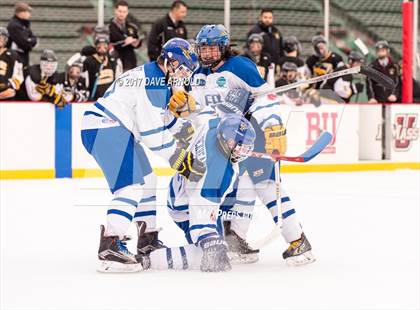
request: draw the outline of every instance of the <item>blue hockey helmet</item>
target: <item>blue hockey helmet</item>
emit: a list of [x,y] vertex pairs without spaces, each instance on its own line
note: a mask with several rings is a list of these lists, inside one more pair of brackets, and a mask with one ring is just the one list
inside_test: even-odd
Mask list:
[[173,38],[167,42],[163,45],[160,57],[163,61],[165,67],[170,66],[176,76],[185,77],[190,77],[195,70],[198,66],[198,57],[191,44],[187,41],[183,39],[179,38]]
[[[222,24],[217,25],[213,24],[203,26],[197,35],[195,43],[199,57],[200,63],[203,67],[212,68],[216,66],[224,57],[230,42],[230,38],[229,34],[227,30]],[[218,58],[202,55],[201,49],[205,46],[217,46],[220,53],[220,55]]]
[[233,114],[228,114],[221,119],[217,129],[217,139],[219,147],[224,154],[234,163],[245,160],[250,154],[253,151],[256,134],[254,129],[249,121],[242,116],[232,113]]

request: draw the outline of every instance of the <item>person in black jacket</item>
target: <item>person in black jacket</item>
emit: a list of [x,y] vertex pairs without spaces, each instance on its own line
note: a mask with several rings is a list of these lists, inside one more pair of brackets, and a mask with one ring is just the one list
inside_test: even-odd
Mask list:
[[95,40],[96,53],[86,58],[83,63],[83,68],[86,73],[87,71],[87,83],[89,88],[90,100],[96,100],[104,95],[105,92],[113,82],[122,72],[122,64],[116,53],[109,53],[109,37],[105,35],[98,35]]
[[260,15],[260,19],[258,23],[247,33],[247,38],[254,33],[258,33],[262,35],[264,39],[264,47],[263,51],[271,55],[272,60],[275,64],[279,64],[279,58],[284,54],[283,49],[283,40],[281,32],[273,25],[273,11],[270,9],[262,9]]
[[118,53],[123,65],[123,70],[126,71],[136,67],[137,65],[137,61],[135,53],[135,49],[140,47],[142,42],[139,38],[137,26],[127,21],[127,17],[129,12],[128,8],[128,4],[125,0],[121,0],[116,3],[114,12],[115,16],[111,21],[109,28],[110,34],[110,41],[113,45],[115,49]]
[[305,65],[304,60],[300,57],[301,51],[301,46],[299,40],[294,36],[287,36],[289,37],[285,37],[283,43],[283,47],[284,55],[279,58],[279,63],[277,64],[281,67],[285,62],[291,62],[295,63],[298,68],[302,67]]
[[40,64],[30,66],[28,69],[28,74],[25,80],[25,85],[28,97],[32,101],[47,101],[52,103],[59,107],[63,107],[66,103],[62,95],[62,85],[60,79],[60,75],[57,71],[57,58],[54,51],[46,49],[42,53],[40,59]]
[[9,35],[8,47],[14,50],[18,53],[19,58],[19,62],[23,63],[23,70],[26,77],[26,72],[28,68],[29,64],[29,52],[34,48],[37,43],[37,38],[32,32],[30,28],[31,7],[28,4],[20,2],[15,5],[15,14],[8,24],[7,28]]
[[271,58],[270,54],[263,52],[263,45],[264,41],[261,34],[251,34],[247,41],[247,45],[244,52],[244,56],[250,59],[256,63],[259,72],[262,78],[267,81],[269,69],[271,62]]
[[[306,60],[306,65],[307,71],[310,76],[321,76],[325,74],[330,73],[336,69],[345,65],[344,64],[342,57],[338,54],[329,50],[326,38],[320,35],[317,35],[312,38],[312,46],[315,53]],[[319,89],[321,82],[314,85],[316,89]]]
[[[354,83],[354,75],[350,74],[341,77],[325,80],[321,86],[322,89],[329,89],[333,91],[341,99],[346,103],[349,103],[352,96],[361,92],[362,92],[364,87],[362,83]],[[347,64],[334,70],[334,71],[338,71],[345,70],[349,68],[360,66],[364,64],[364,56],[360,53],[356,51],[351,51],[349,54]],[[331,96],[331,99],[338,98],[335,96]],[[323,94],[327,96],[328,92]]]
[[83,64],[79,59],[70,65],[66,67],[66,72],[60,73],[60,82],[63,86],[63,96],[66,102],[83,102],[88,100],[89,96],[89,91],[88,91],[85,78],[81,76],[83,69]]
[[15,99],[16,93],[20,88],[24,79],[22,69],[22,64],[18,60],[18,56],[16,52],[6,47],[9,35],[7,29],[4,27],[0,27],[0,100],[8,100]]
[[367,94],[369,103],[384,103],[391,102],[391,103],[400,101],[399,95],[401,92],[401,81],[400,77],[399,66],[395,63],[393,61],[390,55],[390,48],[388,42],[383,40],[377,42],[375,46],[376,50],[376,54],[377,58],[370,64],[371,67],[381,72],[391,78],[394,82],[396,86],[394,89],[388,89],[384,87],[380,84],[370,79],[367,79]]
[[161,53],[162,46],[168,41],[173,38],[177,37],[187,39],[187,30],[183,20],[187,15],[187,4],[183,1],[179,1],[177,0],[172,3],[170,11],[167,15],[162,18],[157,20],[152,26],[151,30],[148,37],[148,54],[150,61],[155,61]]

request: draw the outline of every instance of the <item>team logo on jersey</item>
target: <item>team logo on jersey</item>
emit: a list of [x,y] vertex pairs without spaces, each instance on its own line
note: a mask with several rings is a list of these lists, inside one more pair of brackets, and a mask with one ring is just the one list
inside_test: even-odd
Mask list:
[[195,155],[198,160],[205,163],[206,159],[205,141],[204,137],[201,137],[197,142],[194,147],[195,149]]
[[221,76],[223,77],[218,78],[216,82],[217,86],[220,87],[225,87],[226,83],[227,82],[225,77]]
[[240,128],[239,128],[241,132],[246,131],[248,127],[247,124],[243,123],[241,123],[240,126]]
[[399,152],[404,151],[408,151],[412,145],[412,141],[418,140],[419,136],[419,127],[417,126],[418,114],[396,114],[395,116],[394,123],[392,129],[392,135],[393,139],[392,146],[394,150]]

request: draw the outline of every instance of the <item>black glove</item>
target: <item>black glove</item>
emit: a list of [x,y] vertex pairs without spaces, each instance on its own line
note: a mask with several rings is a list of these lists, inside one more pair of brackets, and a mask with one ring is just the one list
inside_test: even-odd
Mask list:
[[201,179],[204,174],[206,170],[205,164],[194,158],[192,153],[182,148],[178,148],[169,160],[172,168],[176,170],[182,175],[192,182],[197,182]]
[[176,134],[174,136],[179,143],[183,148],[187,148],[194,134],[194,128],[191,124],[190,122],[186,122],[182,127],[180,131]]

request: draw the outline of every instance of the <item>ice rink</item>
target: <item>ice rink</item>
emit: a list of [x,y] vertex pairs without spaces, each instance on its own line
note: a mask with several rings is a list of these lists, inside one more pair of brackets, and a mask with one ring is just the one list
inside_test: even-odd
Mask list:
[[[101,274],[96,272],[99,225],[104,222],[107,203],[111,197],[104,179],[21,180],[1,182],[1,309],[117,309],[166,308],[187,309],[210,308],[331,309],[419,309],[419,237],[420,173],[414,170],[401,171],[334,173],[285,174],[283,178],[318,260],[314,264],[301,267],[287,267],[280,254],[287,246],[281,237],[261,251],[259,263],[249,265],[235,265],[230,273],[206,274],[199,271],[149,271],[133,274]],[[162,204],[158,208],[159,225],[163,227],[161,238],[167,245],[177,245],[183,242],[182,234],[166,215],[166,186],[170,178],[160,178],[158,201]],[[259,206],[259,216],[252,224],[248,240],[254,240],[271,230],[271,221],[267,211]],[[136,243],[131,241],[130,248]]]

